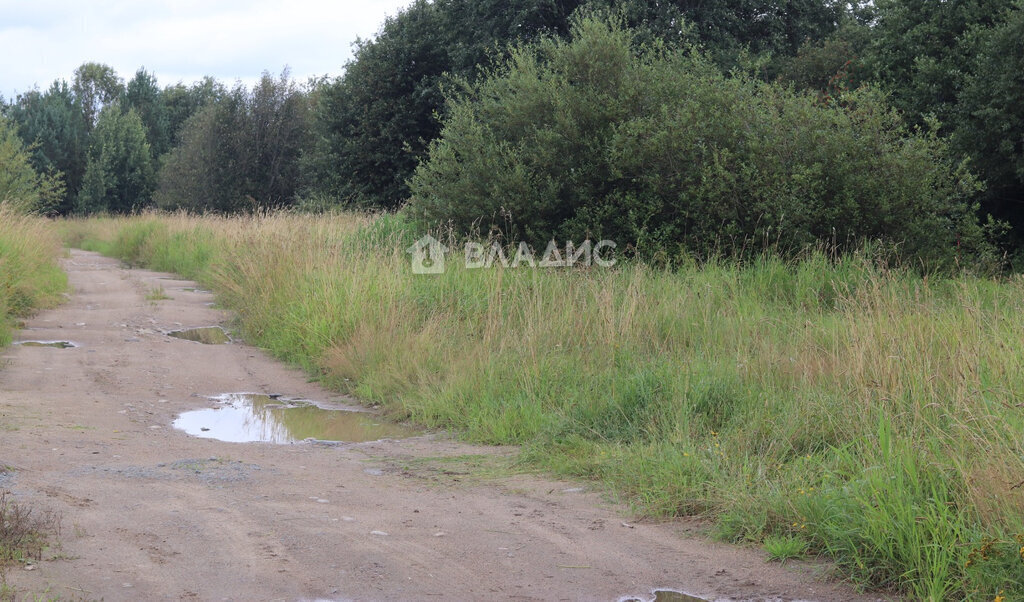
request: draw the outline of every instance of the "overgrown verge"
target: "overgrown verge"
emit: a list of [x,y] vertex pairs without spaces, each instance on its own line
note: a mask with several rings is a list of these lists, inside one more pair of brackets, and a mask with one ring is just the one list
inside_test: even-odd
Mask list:
[[437,276],[413,275],[404,249],[415,236],[402,217],[274,215],[227,219],[162,216],[66,222],[66,240],[142,265],[182,273],[215,290],[223,304],[237,312],[245,338],[316,374],[326,383],[424,424],[454,429],[472,441],[522,445],[524,459],[557,472],[599,480],[643,512],[661,516],[702,515],[714,520],[721,537],[827,555],[845,576],[864,587],[892,590],[920,599],[1024,598],[1024,338],[1024,279],[925,278],[881,263],[864,253],[834,259],[816,252],[791,263],[765,256],[744,264],[710,262],[669,272],[626,263],[610,270],[449,269]]
[[10,343],[13,329],[17,320],[37,308],[51,306],[58,301],[60,293],[66,289],[66,276],[55,262],[62,250],[61,243],[54,228],[42,218],[24,215],[4,203],[0,203],[0,347]]

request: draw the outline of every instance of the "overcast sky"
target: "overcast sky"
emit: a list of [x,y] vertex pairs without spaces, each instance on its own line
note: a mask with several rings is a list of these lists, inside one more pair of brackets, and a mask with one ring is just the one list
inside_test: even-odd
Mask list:
[[291,0],[285,1],[255,0],[119,0],[96,2],[77,0],[0,0],[0,94],[8,99],[35,86],[45,90],[57,78],[72,80],[74,68],[87,61],[100,62],[112,66],[123,80],[129,80],[140,66],[156,76],[161,87],[181,81],[189,84],[208,74],[231,86],[237,79],[251,85],[265,69],[276,75],[287,65],[295,79],[301,82],[311,75],[340,75],[357,37],[372,38],[387,16],[392,16],[413,0]]

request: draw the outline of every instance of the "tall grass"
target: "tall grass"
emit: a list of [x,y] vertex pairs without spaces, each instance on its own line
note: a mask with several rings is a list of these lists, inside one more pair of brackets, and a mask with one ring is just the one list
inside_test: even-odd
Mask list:
[[62,250],[60,239],[55,229],[42,218],[25,215],[5,203],[0,203],[0,347],[11,342],[13,329],[18,319],[27,315],[34,309],[55,304],[66,287],[66,276],[60,269],[56,261]]
[[792,264],[768,257],[743,266],[718,261],[669,272],[628,264],[609,270],[467,270],[455,265],[439,276],[413,276],[404,249],[415,236],[400,217],[274,215],[230,219],[160,216],[67,222],[66,239],[135,263],[183,273],[216,290],[222,302],[236,311],[247,339],[314,373],[326,383],[383,406],[394,416],[455,430],[474,442],[523,445],[523,459],[556,472],[595,479],[647,514],[663,516],[698,515],[714,519],[719,536],[732,541],[781,541],[833,558],[844,575],[865,587],[889,589],[923,599],[1024,598],[1024,376],[1024,281],[921,277],[856,255],[835,261],[816,253]]

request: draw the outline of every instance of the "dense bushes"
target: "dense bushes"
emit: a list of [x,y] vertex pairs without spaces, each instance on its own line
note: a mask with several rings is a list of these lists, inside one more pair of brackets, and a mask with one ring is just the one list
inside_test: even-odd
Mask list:
[[159,186],[154,197],[156,204],[164,209],[181,208],[198,211],[210,210],[228,212],[287,205],[294,201],[299,184],[299,157],[308,140],[307,113],[307,98],[290,79],[286,70],[277,80],[266,73],[251,91],[240,85],[214,102],[208,103],[183,125],[180,144],[168,154],[159,176]]
[[903,244],[909,256],[948,262],[964,245],[979,246],[981,237],[969,200],[978,185],[966,170],[950,163],[944,141],[929,132],[908,131],[879,95],[865,89],[830,102],[738,74],[724,75],[698,52],[635,44],[631,31],[591,17],[576,21],[570,41],[552,40],[514,51],[510,59],[477,83],[464,83],[451,93],[443,133],[411,180],[413,214],[429,223],[450,222],[460,231],[503,229],[505,235],[535,242],[603,236],[635,247],[641,255],[731,252],[766,241],[787,252],[824,239],[843,245],[869,237]]

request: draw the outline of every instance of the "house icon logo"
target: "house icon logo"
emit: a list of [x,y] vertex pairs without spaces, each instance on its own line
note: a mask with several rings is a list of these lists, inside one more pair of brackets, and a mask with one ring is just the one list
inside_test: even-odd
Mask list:
[[411,255],[412,270],[414,274],[440,274],[445,272],[445,253],[449,250],[432,236],[426,235],[418,240],[405,251]]

